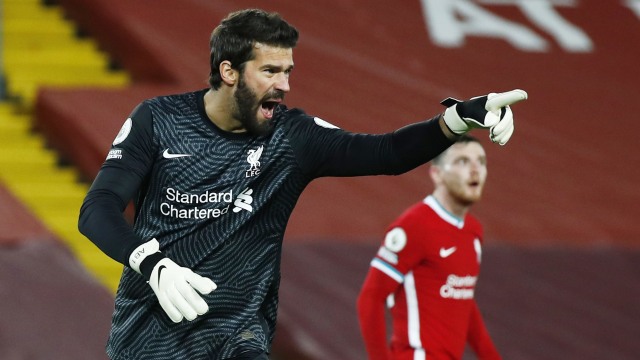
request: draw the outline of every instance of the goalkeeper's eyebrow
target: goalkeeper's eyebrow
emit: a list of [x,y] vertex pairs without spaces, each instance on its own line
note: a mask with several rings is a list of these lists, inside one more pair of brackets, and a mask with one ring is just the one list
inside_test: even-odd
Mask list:
[[293,64],[286,67],[281,66],[273,64],[266,64],[260,67],[260,71],[267,70],[268,70],[273,73],[278,73],[283,72],[287,75],[288,75],[292,72],[294,68]]

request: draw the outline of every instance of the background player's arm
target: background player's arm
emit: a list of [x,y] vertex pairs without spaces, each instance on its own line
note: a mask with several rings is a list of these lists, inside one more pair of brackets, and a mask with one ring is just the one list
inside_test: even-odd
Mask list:
[[483,319],[475,300],[473,302],[473,307],[470,315],[469,328],[467,336],[467,340],[470,346],[476,354],[479,360],[500,360],[501,357],[492,341],[484,323]]
[[361,331],[370,360],[382,360],[387,359],[389,348],[387,341],[385,316],[386,301],[389,295],[394,293],[404,284],[404,276],[418,265],[424,256],[423,239],[420,235],[424,229],[420,224],[419,215],[409,212],[399,219],[386,235],[383,244],[379,250],[376,257],[372,260],[370,268],[359,295],[357,305]]
[[385,315],[386,300],[389,294],[394,293],[397,288],[400,284],[375,268],[371,267],[363,284],[357,300],[357,308],[359,321],[361,332],[369,358],[369,360],[385,360],[389,358],[389,349],[387,341],[387,333]]

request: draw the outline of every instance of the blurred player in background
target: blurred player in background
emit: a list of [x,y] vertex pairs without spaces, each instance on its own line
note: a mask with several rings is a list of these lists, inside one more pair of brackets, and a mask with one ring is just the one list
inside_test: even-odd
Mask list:
[[[431,161],[430,174],[435,189],[425,199],[409,208],[391,224],[381,247],[372,262],[357,302],[361,330],[370,360],[461,359],[467,342],[480,359],[501,359],[486,329],[474,297],[474,292],[480,269],[483,235],[482,225],[468,212],[470,207],[480,199],[487,175],[487,160],[484,148],[477,139],[464,134],[446,151]],[[385,307],[390,307],[392,326],[391,344],[387,344]]]
[[[148,99],[137,106],[125,122],[82,205],[78,228],[107,255],[125,265],[117,293],[107,353],[113,360],[136,359],[267,359],[276,326],[281,250],[286,224],[302,191],[314,179],[327,176],[355,176],[381,174],[402,174],[428,161],[449,147],[456,138],[474,128],[486,128],[495,143],[506,144],[513,131],[513,118],[509,105],[526,98],[526,93],[516,90],[460,102],[449,99],[444,113],[387,134],[373,135],[351,133],[295,108],[289,109],[283,104],[294,65],[292,56],[299,32],[277,14],[251,9],[230,13],[211,34],[209,87],[191,92]],[[131,200],[136,208],[133,228],[121,214]]]

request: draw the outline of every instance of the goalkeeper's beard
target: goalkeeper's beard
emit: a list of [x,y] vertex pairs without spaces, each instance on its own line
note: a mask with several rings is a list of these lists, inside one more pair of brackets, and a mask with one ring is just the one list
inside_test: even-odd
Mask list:
[[234,93],[235,107],[233,114],[234,118],[236,118],[250,134],[258,136],[267,135],[273,130],[272,120],[268,120],[261,122],[257,119],[257,114],[261,106],[261,101],[257,96],[255,92],[247,86],[243,76],[240,76],[237,88]]

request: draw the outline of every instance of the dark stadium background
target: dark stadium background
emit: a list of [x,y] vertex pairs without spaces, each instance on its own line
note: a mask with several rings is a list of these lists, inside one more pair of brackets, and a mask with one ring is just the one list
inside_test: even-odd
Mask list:
[[[302,33],[293,57],[296,64],[286,104],[301,108],[347,130],[380,134],[443,111],[438,102],[447,95],[462,98],[521,87],[529,93],[529,100],[515,106],[516,132],[507,147],[487,144],[490,177],[483,200],[473,210],[485,225],[486,241],[477,298],[492,336],[505,359],[636,359],[640,351],[637,337],[640,332],[640,221],[640,150],[636,136],[640,49],[640,15],[631,11],[640,1],[554,0],[557,12],[588,35],[594,47],[588,52],[570,52],[510,2],[474,1],[476,5],[526,27],[547,41],[549,47],[540,53],[519,49],[501,39],[474,36],[459,47],[447,48],[434,44],[429,35],[420,1],[330,0],[326,1],[100,0],[59,0],[55,2],[83,36],[93,38],[117,67],[131,76],[131,84],[123,89],[41,87],[33,106],[33,126],[64,164],[77,170],[85,184],[95,176],[117,131],[132,108],[144,98],[206,87],[209,33],[229,11],[252,6],[279,12]],[[365,359],[354,307],[358,289],[387,224],[407,206],[421,199],[430,190],[425,165],[402,176],[318,180],[303,194],[286,234],[283,258],[279,326],[274,347],[274,359]],[[113,303],[113,290],[102,285],[60,238],[44,225],[35,212],[0,182],[0,359],[102,359]]]

